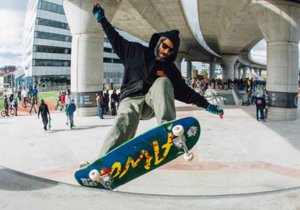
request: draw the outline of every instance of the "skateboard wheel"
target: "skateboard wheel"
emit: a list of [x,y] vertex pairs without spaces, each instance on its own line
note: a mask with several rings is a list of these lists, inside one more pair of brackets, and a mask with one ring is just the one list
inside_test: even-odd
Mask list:
[[82,168],[83,168],[89,165],[89,162],[85,161],[81,161],[79,167]]
[[99,171],[98,171],[95,169],[94,169],[90,171],[89,174],[89,178],[93,181],[99,181],[100,179],[100,175]]
[[184,134],[184,130],[183,126],[179,125],[177,125],[173,127],[172,130],[172,131],[175,136],[179,136],[179,137],[183,135]]
[[187,153],[186,152],[183,156],[185,160],[190,161],[194,158],[194,154],[191,152]]

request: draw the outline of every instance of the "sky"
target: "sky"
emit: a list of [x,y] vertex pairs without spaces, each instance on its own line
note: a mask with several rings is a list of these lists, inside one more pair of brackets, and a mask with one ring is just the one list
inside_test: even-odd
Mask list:
[[0,0],[0,67],[7,65],[16,65],[18,66],[22,64],[22,44],[23,28],[24,22],[27,3],[28,0]]

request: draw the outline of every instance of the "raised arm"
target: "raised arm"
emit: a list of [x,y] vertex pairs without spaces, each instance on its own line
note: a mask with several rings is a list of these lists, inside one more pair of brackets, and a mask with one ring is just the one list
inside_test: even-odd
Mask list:
[[92,11],[97,20],[102,26],[102,27],[112,46],[118,56],[123,63],[126,63],[127,59],[126,59],[129,54],[128,51],[129,51],[132,43],[122,37],[113,27],[108,21],[105,16],[105,14],[104,10],[100,5],[99,3],[95,3]]

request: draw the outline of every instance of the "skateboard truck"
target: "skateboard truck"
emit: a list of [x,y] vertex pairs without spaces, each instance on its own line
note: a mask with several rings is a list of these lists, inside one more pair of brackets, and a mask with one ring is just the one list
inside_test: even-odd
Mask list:
[[172,133],[176,136],[173,140],[172,138],[173,143],[177,148],[182,149],[183,149],[184,153],[184,159],[190,161],[192,160],[194,156],[192,152],[189,151],[186,145],[186,139],[184,135],[184,130],[183,126],[179,125],[177,125],[172,128]]
[[89,172],[89,177],[92,181],[100,183],[102,186],[109,190],[112,190],[112,188],[111,186],[113,182],[113,178],[110,174],[108,169],[107,168],[103,168],[100,173],[98,170],[94,169]]

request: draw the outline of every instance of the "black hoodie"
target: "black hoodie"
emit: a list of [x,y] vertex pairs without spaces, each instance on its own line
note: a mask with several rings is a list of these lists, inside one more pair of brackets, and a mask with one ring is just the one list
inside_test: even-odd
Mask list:
[[[119,35],[119,34],[105,18],[100,21],[104,31],[117,55],[118,55],[125,68],[124,76],[121,87],[121,93],[120,100],[121,100],[127,97],[141,96],[146,94],[156,79],[160,77],[168,77],[173,84],[175,99],[189,104],[192,103],[200,107],[207,108],[209,103],[205,98],[186,85],[179,70],[177,68],[173,62],[175,61],[180,43],[179,35],[179,31],[175,30],[159,33],[154,33],[150,39],[149,48],[135,42],[130,42]],[[158,42],[162,36],[170,39],[174,45],[174,53],[169,56],[165,61],[159,61],[156,59],[155,52]]]

